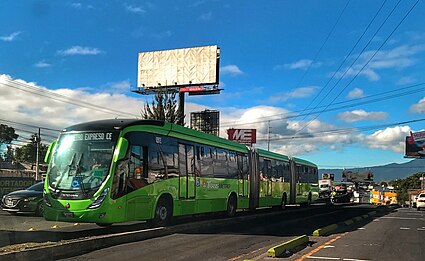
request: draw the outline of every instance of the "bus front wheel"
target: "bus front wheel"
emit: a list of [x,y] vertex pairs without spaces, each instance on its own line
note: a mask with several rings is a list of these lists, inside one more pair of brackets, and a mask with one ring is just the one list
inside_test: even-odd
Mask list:
[[166,198],[161,198],[158,202],[155,212],[154,223],[154,225],[159,226],[166,226],[170,224],[171,223],[172,215],[172,203]]
[[228,198],[227,207],[227,215],[228,217],[232,217],[235,216],[237,207],[237,201],[235,196],[233,195],[232,195]]

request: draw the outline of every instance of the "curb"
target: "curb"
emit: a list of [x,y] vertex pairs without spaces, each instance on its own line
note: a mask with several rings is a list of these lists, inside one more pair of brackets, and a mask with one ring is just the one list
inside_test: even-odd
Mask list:
[[307,235],[303,235],[293,239],[276,246],[270,248],[267,252],[268,257],[278,257],[295,248],[301,245],[305,244],[309,242],[309,238]]
[[349,219],[343,222],[343,223],[348,226],[354,223],[354,220],[353,219]]
[[338,226],[337,224],[333,224],[328,226],[327,226],[320,229],[318,229],[314,231],[313,232],[313,236],[323,236],[327,235],[332,232],[338,228]]

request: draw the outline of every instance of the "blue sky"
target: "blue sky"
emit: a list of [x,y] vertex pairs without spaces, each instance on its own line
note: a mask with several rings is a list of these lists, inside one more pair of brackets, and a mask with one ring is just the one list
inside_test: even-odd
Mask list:
[[[23,89],[28,85],[44,93],[49,92],[73,99],[137,116],[148,97],[134,94],[128,90],[137,85],[137,56],[139,52],[209,45],[218,45],[221,50],[220,67],[220,84],[224,91],[219,95],[187,97],[186,113],[207,108],[221,110],[221,135],[225,137],[225,128],[258,128],[259,147],[267,147],[268,120],[270,119],[271,149],[278,152],[300,156],[315,162],[320,166],[348,167],[377,165],[393,162],[403,162],[404,138],[409,132],[422,130],[424,122],[393,125],[389,124],[425,118],[425,86],[410,87],[425,82],[425,32],[424,3],[420,1],[393,34],[389,36],[416,1],[303,1],[218,1],[210,0],[188,1],[5,1],[0,11],[0,89],[2,97],[1,120],[8,120],[59,129],[81,121],[124,116],[61,102],[10,87],[16,85]],[[378,101],[306,116],[286,119],[282,116],[316,106],[334,106],[330,102],[348,105],[366,100],[372,94]],[[356,131],[333,134],[324,131],[353,127]],[[351,53],[352,48],[377,13],[376,18]],[[383,93],[392,92],[395,97],[388,99]],[[301,135],[308,138],[290,138]],[[373,36],[382,23],[382,28]]]

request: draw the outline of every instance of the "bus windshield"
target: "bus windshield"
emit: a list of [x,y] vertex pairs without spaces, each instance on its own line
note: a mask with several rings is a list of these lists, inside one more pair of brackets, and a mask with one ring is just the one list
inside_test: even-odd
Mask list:
[[61,134],[53,154],[52,159],[49,165],[48,177],[49,187],[58,192],[66,191],[68,193],[77,192],[79,198],[86,198],[93,194],[98,189],[109,173],[109,169],[111,164],[115,142],[114,133],[110,132],[86,132],[82,133],[65,133]]

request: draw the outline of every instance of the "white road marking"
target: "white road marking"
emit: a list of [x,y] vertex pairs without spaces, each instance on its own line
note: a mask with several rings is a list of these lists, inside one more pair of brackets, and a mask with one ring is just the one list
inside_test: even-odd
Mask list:
[[425,228],[417,228],[418,231],[425,231]]
[[400,230],[410,230],[410,228],[406,227],[400,227]]
[[365,230],[365,228],[363,227],[357,229],[361,230]]
[[331,245],[328,245],[324,246],[324,248],[332,248],[336,247]]
[[368,261],[370,260],[360,259],[346,258],[330,257],[313,256],[308,256],[305,258],[314,259],[331,260],[336,260],[353,261]]
[[332,260],[341,260],[341,258],[330,257],[326,257],[312,256],[307,256],[307,258],[313,259],[317,259]]
[[381,220],[377,219],[374,219],[375,220],[372,220],[376,222]]
[[349,258],[345,258],[341,260],[350,261],[368,261],[370,260],[364,259],[359,259]]
[[412,218],[408,217],[380,217],[383,219],[392,219],[407,220],[420,220],[419,218],[415,218],[411,217]]

